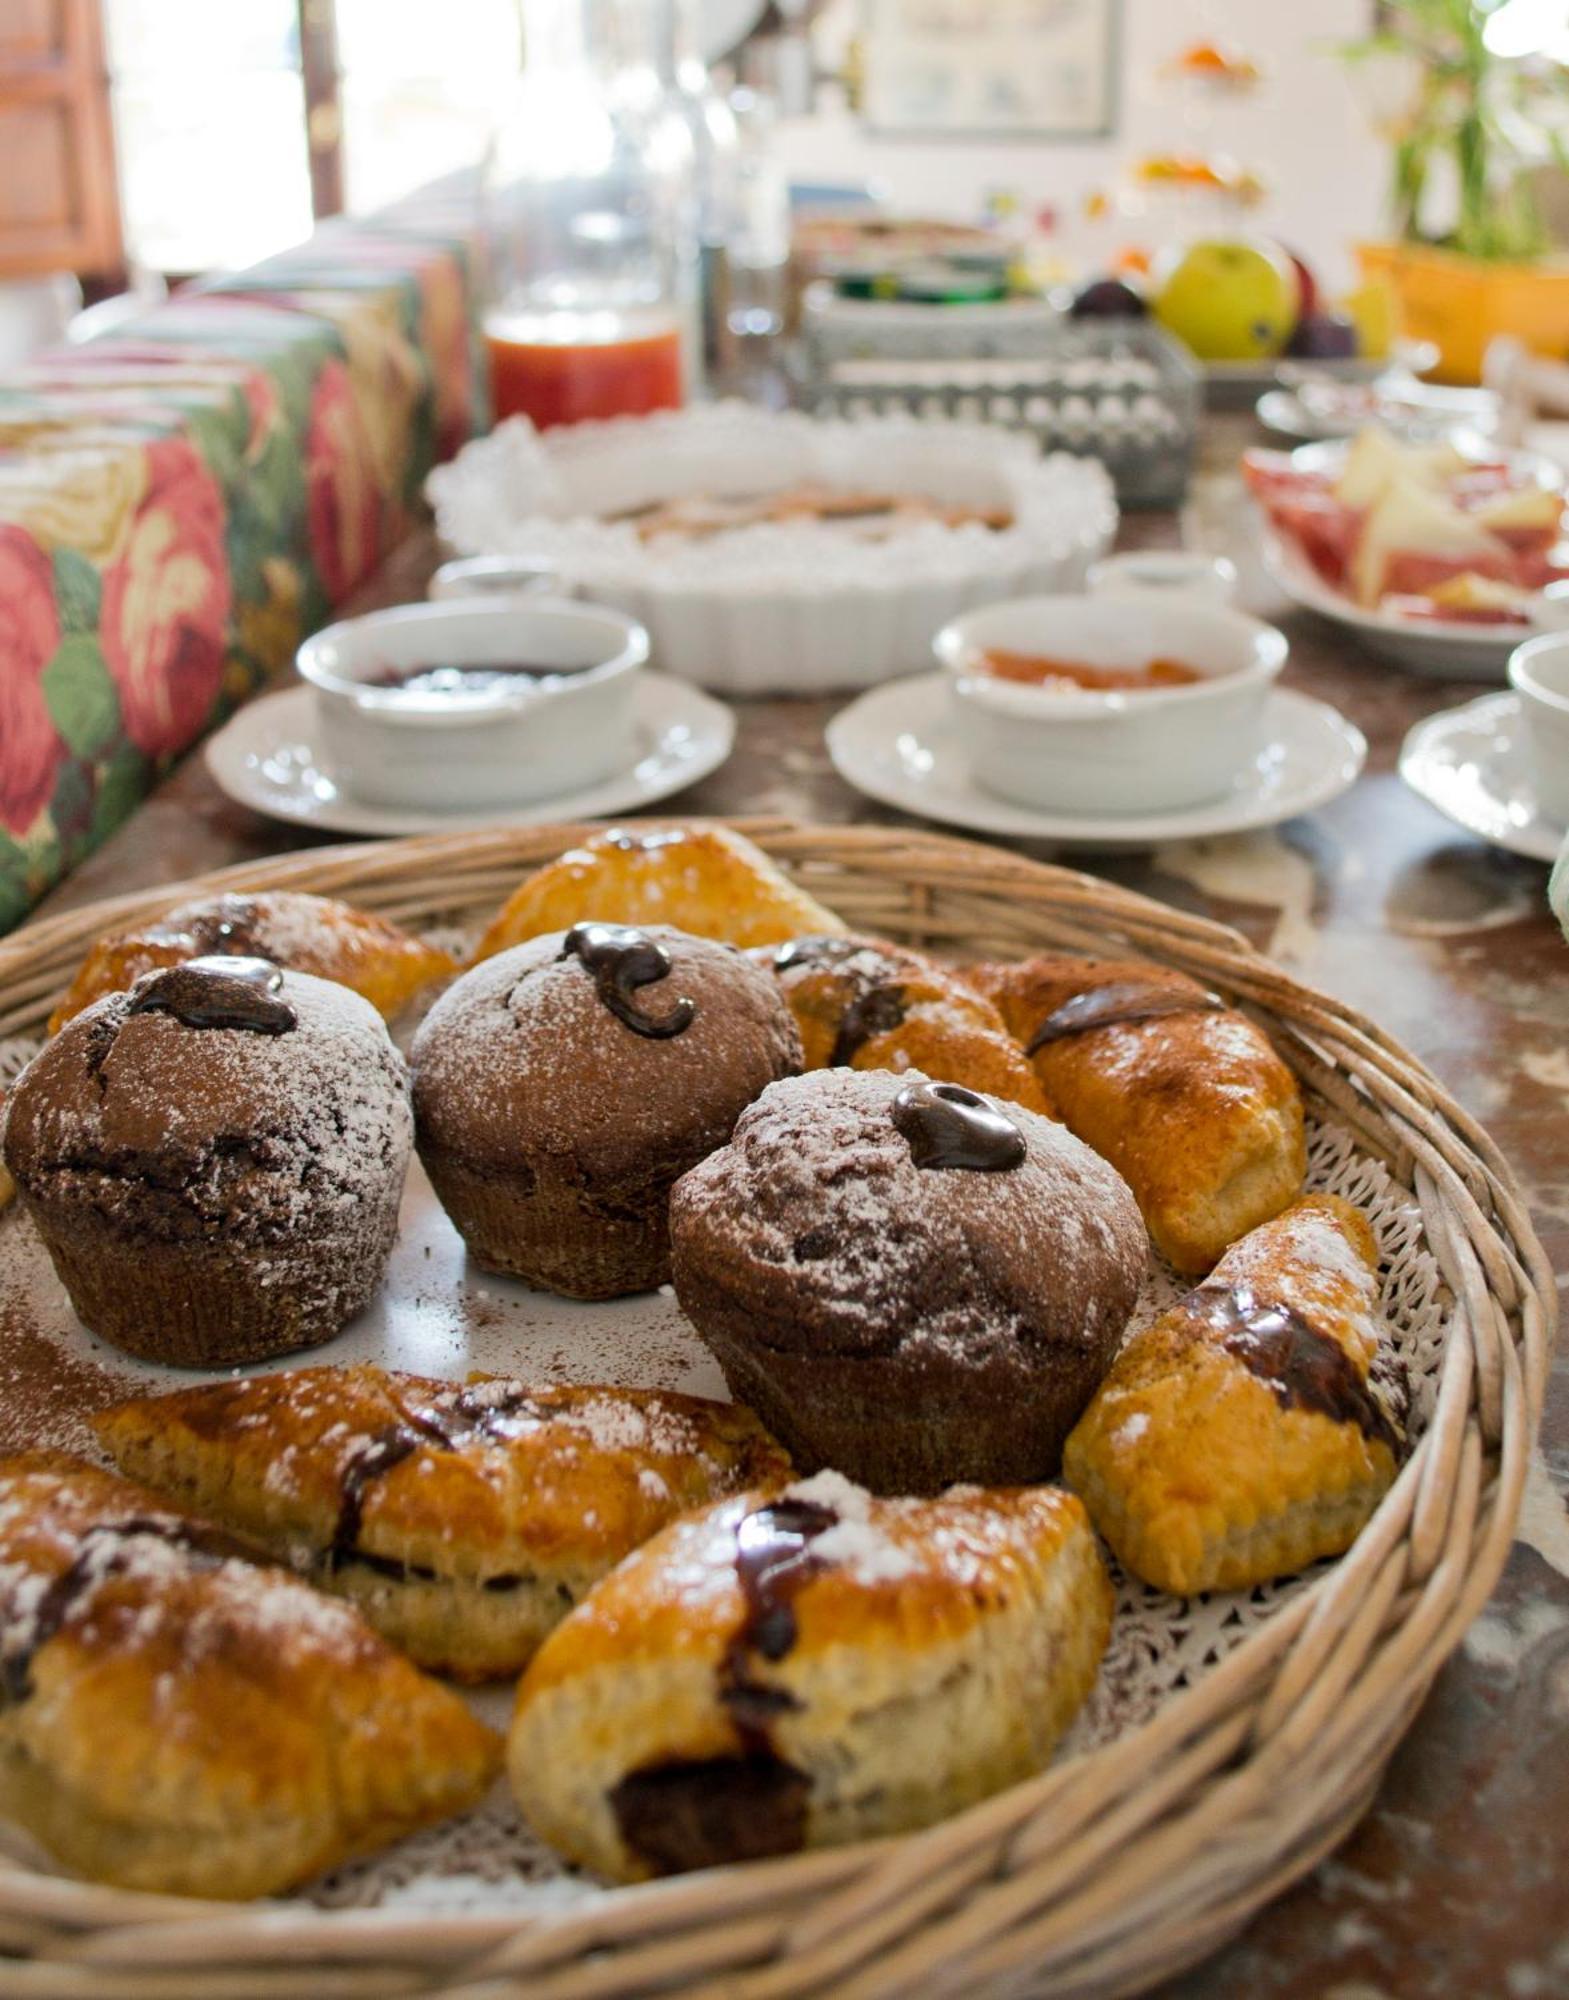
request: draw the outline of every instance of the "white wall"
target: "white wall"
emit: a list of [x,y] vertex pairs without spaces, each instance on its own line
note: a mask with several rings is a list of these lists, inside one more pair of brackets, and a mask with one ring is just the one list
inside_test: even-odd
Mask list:
[[[1110,141],[997,145],[875,138],[840,111],[781,125],[778,144],[790,172],[803,179],[875,180],[901,209],[968,218],[989,186],[1016,188],[1029,199],[1075,211],[1085,192],[1115,184],[1120,165],[1149,150],[1226,151],[1265,178],[1271,192],[1252,220],[1305,254],[1334,287],[1351,280],[1350,240],[1379,229],[1386,183],[1386,151],[1370,131],[1331,48],[1367,31],[1373,0],[1124,0],[1120,103],[1117,131]],[[1265,81],[1251,94],[1202,101],[1159,77],[1159,69],[1175,50],[1201,35],[1234,44],[1261,65]],[[1123,236],[1159,238],[1170,226],[1128,220]]]

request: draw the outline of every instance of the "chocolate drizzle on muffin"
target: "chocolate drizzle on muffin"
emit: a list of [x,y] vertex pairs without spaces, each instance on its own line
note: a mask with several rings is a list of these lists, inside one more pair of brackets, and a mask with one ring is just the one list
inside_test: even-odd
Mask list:
[[1371,1440],[1384,1443],[1398,1461],[1404,1454],[1404,1442],[1395,1424],[1342,1345],[1290,1306],[1260,1298],[1249,1284],[1199,1287],[1183,1303],[1186,1310],[1234,1356],[1269,1387],[1281,1406],[1312,1410],[1338,1423],[1352,1423]]
[[1027,1156],[1026,1140],[1016,1124],[997,1106],[983,1096],[956,1084],[923,1082],[908,1085],[895,1097],[891,1111],[892,1122],[909,1142],[916,1166],[929,1169],[956,1169],[989,1172],[1007,1171],[1021,1166]]
[[269,1035],[285,1034],[298,1026],[297,1011],[281,997],[283,977],[280,967],[263,958],[236,955],[200,957],[148,974],[133,987],[128,1014],[169,1013],[184,1025],[196,1029],[233,1029]]
[[666,1014],[655,1017],[644,1012],[633,997],[638,989],[669,977],[673,964],[669,952],[644,931],[631,927],[599,923],[576,924],[566,935],[560,957],[576,956],[593,976],[600,1000],[618,1020],[634,1032],[650,1039],[668,1039],[684,1033],[696,1017],[697,1005],[690,997],[680,997]]
[[1026,1053],[1032,1056],[1043,1047],[1067,1037],[1115,1025],[1224,1010],[1226,1004],[1220,996],[1209,992],[1189,992],[1152,982],[1125,979],[1077,993],[1046,1016],[1026,1043]]

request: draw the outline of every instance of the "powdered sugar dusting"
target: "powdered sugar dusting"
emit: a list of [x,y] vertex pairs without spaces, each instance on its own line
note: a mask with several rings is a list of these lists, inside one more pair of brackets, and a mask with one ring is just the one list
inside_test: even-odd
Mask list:
[[[721,1375],[668,1293],[591,1306],[556,1299],[473,1269],[415,1162],[410,1170],[388,1281],[368,1312],[312,1360],[364,1360],[461,1382],[473,1369],[540,1382],[609,1382],[724,1397]],[[0,1217],[0,1447],[87,1445],[81,1410],[192,1380],[112,1354],[78,1328],[27,1217],[16,1207]],[[592,1900],[602,1889],[565,1867],[527,1831],[503,1788],[475,1812],[408,1839],[301,1892],[320,1906],[529,1915]],[[1074,1754],[1114,1740],[1232,1651],[1303,1585],[1296,1578],[1239,1595],[1179,1603],[1118,1576],[1118,1616],[1099,1684],[1059,1755]],[[1369,1216],[1379,1240],[1385,1280],[1381,1308],[1414,1381],[1413,1435],[1419,1435],[1430,1413],[1450,1307],[1411,1196],[1342,1131],[1310,1127],[1310,1185],[1349,1197]],[[1189,1286],[1152,1262],[1131,1323],[1143,1326]],[[858,1504],[848,1483],[821,1474],[798,1489],[825,1494],[854,1526]],[[505,1727],[510,1689],[478,1696],[474,1705],[486,1719]],[[965,1559],[958,1528],[947,1534],[942,1559],[950,1569]],[[31,1043],[0,1049],[0,1075],[31,1051]]]

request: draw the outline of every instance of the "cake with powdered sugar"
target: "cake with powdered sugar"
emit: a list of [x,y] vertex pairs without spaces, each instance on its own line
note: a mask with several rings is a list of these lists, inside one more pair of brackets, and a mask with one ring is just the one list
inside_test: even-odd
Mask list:
[[215,1367],[259,1360],[326,1341],[362,1309],[381,1280],[392,1244],[413,1135],[406,1068],[372,1005],[345,987],[254,958],[222,956],[162,968],[78,1014],[27,1066],[9,1097],[0,1150],[78,1315],[90,1330],[137,1357],[183,1366]]
[[934,1492],[956,1480],[1009,1484],[1055,1474],[1065,1437],[1106,1371],[1134,1305],[1148,1250],[1132,1194],[1115,1170],[1058,1124],[1021,1106],[921,1076],[920,1072],[821,1070],[772,1086],[739,1121],[731,1141],[678,1182],[670,1209],[674,1284],[682,1306],[721,1364],[732,1394],[756,1410],[804,1469],[832,1466],[880,1493]]

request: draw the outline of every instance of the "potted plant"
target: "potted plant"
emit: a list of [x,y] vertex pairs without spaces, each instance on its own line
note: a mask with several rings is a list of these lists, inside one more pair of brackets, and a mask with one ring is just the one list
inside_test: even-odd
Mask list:
[[1497,32],[1506,0],[1383,0],[1378,32],[1340,49],[1392,150],[1393,240],[1357,246],[1364,275],[1389,282],[1397,297],[1404,331],[1439,346],[1438,379],[1475,383],[1490,339],[1506,331],[1541,353],[1569,356],[1569,258],[1552,254],[1534,192],[1533,178],[1545,165],[1569,166],[1569,67],[1544,55],[1508,55],[1508,37]]

